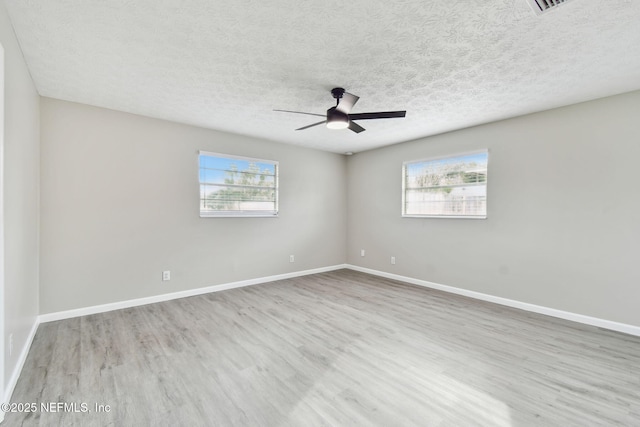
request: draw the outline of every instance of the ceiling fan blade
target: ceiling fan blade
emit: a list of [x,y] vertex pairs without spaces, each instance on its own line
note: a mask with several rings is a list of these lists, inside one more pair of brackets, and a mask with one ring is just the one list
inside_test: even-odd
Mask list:
[[375,112],[365,113],[349,114],[350,121],[351,120],[377,119],[390,118],[400,118],[405,117],[407,111],[391,111],[387,112]]
[[365,128],[364,128],[352,121],[350,121],[349,124],[349,129],[356,133],[359,133],[366,130]]
[[336,110],[340,111],[346,114],[348,114],[359,99],[359,97],[354,95],[347,92],[344,92],[337,105]]
[[322,117],[326,117],[326,114],[321,114],[302,112],[296,111],[284,110],[274,109],[273,111],[281,112],[285,112],[292,113],[309,115]]
[[295,129],[296,131],[301,130],[302,130],[316,126],[322,124],[326,123],[326,120],[319,122],[309,125],[296,129]]

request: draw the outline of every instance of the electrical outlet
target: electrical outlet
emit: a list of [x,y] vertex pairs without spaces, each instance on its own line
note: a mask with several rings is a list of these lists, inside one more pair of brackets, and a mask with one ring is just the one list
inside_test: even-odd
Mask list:
[[9,356],[13,355],[12,354],[13,348],[13,334],[10,334],[9,337]]
[[396,258],[397,257],[393,256],[391,258],[391,264],[394,265],[396,264]]
[[171,279],[171,275],[170,271],[163,271],[162,274],[162,280],[165,281],[169,281]]
[[294,255],[290,255],[289,260],[290,263],[294,263],[295,262],[295,258]]
[[361,257],[364,257],[365,255],[365,249],[361,249],[360,253]]

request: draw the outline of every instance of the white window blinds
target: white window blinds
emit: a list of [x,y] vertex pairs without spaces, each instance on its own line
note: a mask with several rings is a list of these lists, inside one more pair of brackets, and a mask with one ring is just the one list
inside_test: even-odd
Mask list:
[[486,218],[487,212],[487,178],[488,150],[443,158],[418,161],[403,162],[403,190],[402,215],[410,217],[480,218]]
[[199,157],[200,207],[200,217],[237,216],[278,216],[278,162],[274,161],[234,156],[200,151]]

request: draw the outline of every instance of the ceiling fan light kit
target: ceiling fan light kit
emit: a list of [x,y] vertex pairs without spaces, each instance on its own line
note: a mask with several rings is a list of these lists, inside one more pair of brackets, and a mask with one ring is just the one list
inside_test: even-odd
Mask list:
[[[365,130],[365,129],[353,121],[357,120],[391,118],[400,118],[405,117],[407,111],[400,111],[378,112],[350,114],[350,111],[359,99],[359,97],[345,91],[345,89],[337,87],[331,90],[331,94],[336,101],[336,106],[329,108],[326,113],[326,120],[308,125],[295,130],[302,130],[322,124],[326,124],[326,127],[330,129],[344,129],[348,128],[355,133],[359,133]],[[323,116],[319,114],[287,110],[273,110],[275,111],[318,116]]]
[[327,128],[332,129],[343,129],[348,128],[349,124],[349,119],[348,115],[340,111],[336,110],[336,107],[331,107],[327,112],[327,119],[326,124]]

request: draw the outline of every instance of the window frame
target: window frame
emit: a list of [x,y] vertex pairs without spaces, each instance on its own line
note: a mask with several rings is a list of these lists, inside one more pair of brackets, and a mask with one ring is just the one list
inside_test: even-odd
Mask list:
[[[489,158],[489,149],[477,150],[445,155],[413,160],[403,161],[402,166],[402,195],[401,216],[404,218],[433,218],[456,219],[487,219],[488,211],[488,180]],[[406,214],[407,201],[406,199],[407,185],[407,166],[412,164],[433,162],[437,162],[446,159],[452,159],[470,156],[478,154],[485,154],[487,158],[487,163],[485,171],[485,179],[484,183],[485,189],[485,211],[483,215],[448,215],[426,214]]]
[[[229,154],[200,150],[198,153],[198,159],[199,205],[199,216],[202,218],[277,218],[279,213],[279,161]],[[203,182],[201,179],[201,172],[202,168],[200,162],[201,156],[205,156],[219,158],[229,160],[238,160],[242,161],[269,164],[274,166],[274,184],[273,188],[274,192],[274,209],[266,211],[245,211],[239,210],[235,211],[231,210],[202,212],[202,188]]]

